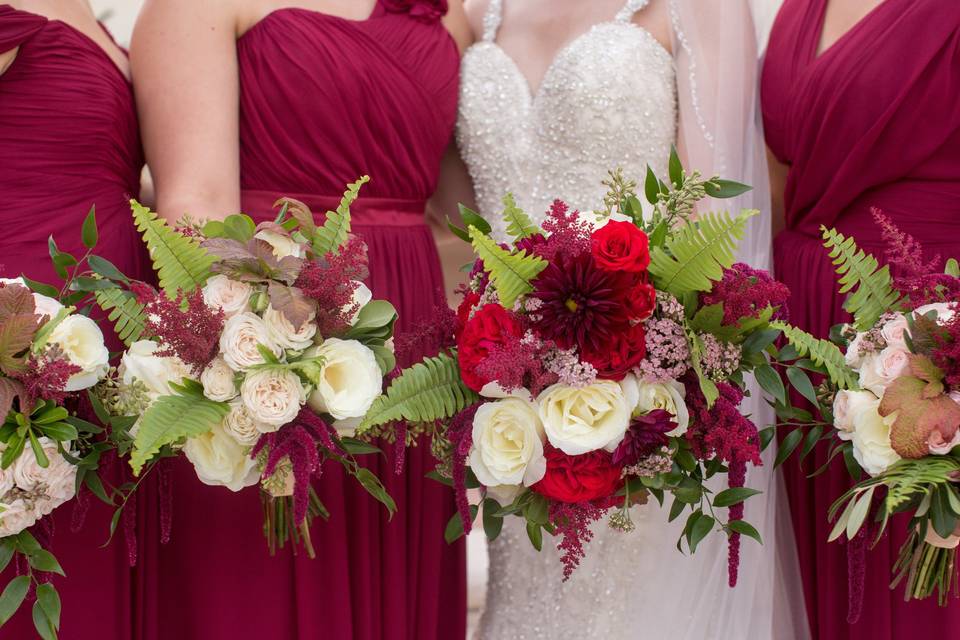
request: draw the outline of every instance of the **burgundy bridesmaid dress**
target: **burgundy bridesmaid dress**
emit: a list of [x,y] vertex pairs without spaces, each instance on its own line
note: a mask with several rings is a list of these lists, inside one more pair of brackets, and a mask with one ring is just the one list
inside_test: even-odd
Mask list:
[[[273,219],[272,203],[282,195],[305,201],[319,216],[336,205],[347,184],[362,175],[372,176],[352,210],[352,226],[368,243],[371,274],[368,283],[375,296],[391,300],[399,311],[398,334],[430,319],[433,308],[444,302],[439,259],[424,217],[425,201],[435,190],[442,153],[451,138],[457,103],[459,57],[456,45],[440,21],[446,9],[446,0],[380,0],[367,20],[353,21],[305,9],[285,8],[269,14],[238,40],[242,209],[259,220]],[[144,637],[150,640],[235,640],[239,638],[444,640],[464,638],[466,614],[464,544],[446,545],[443,527],[455,509],[451,490],[423,477],[435,466],[426,442],[407,453],[404,473],[394,475],[394,447],[384,444],[386,455],[361,457],[382,478],[400,511],[389,521],[386,510],[330,461],[315,487],[332,516],[311,528],[317,559],[285,549],[270,558],[261,531],[261,507],[256,487],[235,495],[222,488],[201,485],[187,464],[175,471],[173,541],[155,549],[156,579]]]
[[[775,240],[776,275],[791,288],[790,319],[803,328],[825,338],[831,325],[847,320],[830,263],[819,241],[819,225],[828,225],[855,236],[861,247],[881,257],[884,246],[869,211],[877,206],[903,230],[918,238],[930,255],[960,255],[960,3],[940,0],[886,0],[817,58],[827,0],[786,0],[773,27],[762,76],[762,104],[768,146],[789,169],[785,194],[786,228]],[[916,638],[954,638],[960,636],[960,599],[940,609],[934,600],[903,603],[902,587],[890,591],[891,568],[905,535],[906,518],[897,518],[877,547],[866,551],[861,615],[855,624],[848,623],[848,553],[844,544],[826,542],[831,528],[826,516],[829,506],[852,484],[842,462],[836,461],[828,472],[812,480],[805,477],[826,460],[825,446],[801,468],[793,461],[785,469],[813,638],[824,640],[878,640]]]
[[[0,5],[0,53],[19,47],[17,56],[0,78],[0,238],[0,275],[13,278],[23,273],[36,280],[57,283],[47,251],[47,237],[54,234],[60,248],[79,257],[84,251],[80,238],[81,223],[94,203],[101,232],[97,252],[134,277],[143,273],[145,256],[129,214],[128,199],[137,196],[143,161],[132,89],[123,74],[104,50],[90,38],[65,23]],[[86,493],[89,509],[84,520],[75,519],[73,503],[63,506],[43,521],[54,524],[48,543],[69,577],[54,579],[63,601],[62,639],[122,640],[131,637],[135,572],[131,570],[122,536],[105,549],[112,509]],[[28,602],[0,632],[0,638],[23,639],[35,637]],[[105,472],[115,480],[121,469],[116,466]]]

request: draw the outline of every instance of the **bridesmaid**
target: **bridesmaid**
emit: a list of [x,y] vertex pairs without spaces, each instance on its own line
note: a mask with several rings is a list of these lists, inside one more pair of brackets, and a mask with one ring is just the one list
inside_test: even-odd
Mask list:
[[[452,133],[456,112],[459,52],[468,31],[459,1],[433,0],[300,0],[294,7],[289,0],[149,0],[134,35],[132,60],[148,158],[156,181],[158,210],[170,220],[187,212],[199,218],[219,217],[242,210],[260,221],[273,218],[272,202],[285,194],[304,201],[319,213],[335,206],[347,183],[366,173],[373,177],[353,210],[353,228],[369,243],[372,292],[393,302],[400,313],[399,333],[430,319],[433,306],[443,302],[440,264],[424,215],[425,202],[436,188],[440,160]],[[390,522],[384,509],[331,463],[316,488],[332,516],[313,528],[316,560],[285,550],[270,558],[261,531],[261,509],[256,489],[232,496],[223,488],[200,485],[188,464],[175,471],[174,532],[171,544],[151,551],[143,633],[144,639],[333,638],[447,639],[465,636],[465,573],[463,544],[445,545],[442,531],[455,506],[450,490],[423,477],[434,465],[426,444],[408,452],[404,474],[394,475],[394,446],[385,445],[386,456],[365,461],[383,478],[400,511]]]
[[[879,229],[871,222],[871,207],[878,207],[902,229],[916,237],[931,255],[956,256],[960,238],[960,3],[935,0],[786,0],[772,30],[762,81],[762,105],[768,144],[775,167],[773,178],[785,227],[774,242],[778,276],[791,288],[791,319],[803,328],[825,337],[833,324],[847,320],[829,261],[819,241],[819,225],[835,226],[876,256],[884,255]],[[806,475],[825,461],[825,449],[802,469],[794,463],[785,468],[812,632],[820,640],[888,640],[912,637],[955,637],[960,626],[960,610],[955,601],[941,609],[934,600],[904,603],[901,590],[888,590],[893,562],[905,536],[905,518],[894,522],[890,533],[863,557],[866,564],[861,615],[856,623],[848,622],[848,598],[852,604],[851,621],[858,616],[857,593],[848,594],[848,547],[828,541],[827,508],[851,483],[842,464],[834,464],[827,473],[809,481]],[[850,549],[855,566],[858,549]]]
[[[143,161],[126,54],[97,22],[86,0],[25,0],[0,5],[0,224],[5,231],[0,236],[0,275],[13,278],[23,273],[36,280],[57,283],[47,252],[47,237],[54,234],[61,250],[83,255],[79,229],[90,207],[95,203],[101,234],[97,252],[131,275],[142,275],[146,259],[130,217],[128,199],[139,196],[139,182]],[[86,492],[83,497],[91,505],[81,529],[75,532],[74,507],[66,504],[48,518],[55,528],[49,544],[69,577],[55,580],[63,602],[62,626],[65,638],[130,639],[134,620],[131,608],[134,575],[128,563],[128,550],[121,539],[104,549],[112,510]],[[0,633],[3,638],[35,638],[28,602]],[[106,474],[122,472],[116,466]]]

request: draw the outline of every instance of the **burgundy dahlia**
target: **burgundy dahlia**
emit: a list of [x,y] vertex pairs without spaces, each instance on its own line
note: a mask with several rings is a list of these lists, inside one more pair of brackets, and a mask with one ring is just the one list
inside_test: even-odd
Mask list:
[[589,254],[582,254],[572,258],[553,262],[535,279],[533,296],[542,301],[534,326],[542,338],[552,340],[565,350],[577,346],[580,350],[596,353],[608,347],[614,334],[627,328],[625,315],[622,308],[625,287],[629,285],[620,274],[605,271],[598,268]]
[[612,463],[624,466],[631,466],[652,455],[669,444],[669,439],[666,434],[677,427],[673,415],[666,411],[657,409],[641,416],[633,418],[629,427],[622,441],[613,453]]

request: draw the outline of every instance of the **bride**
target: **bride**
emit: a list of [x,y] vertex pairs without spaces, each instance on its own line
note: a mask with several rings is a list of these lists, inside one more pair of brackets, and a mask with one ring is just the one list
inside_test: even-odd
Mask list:
[[[686,167],[755,185],[754,191],[724,206],[760,208],[764,214],[743,241],[740,258],[758,268],[770,267],[770,221],[764,157],[755,114],[757,61],[753,23],[745,0],[467,0],[476,41],[463,58],[457,143],[473,184],[478,209],[504,238],[500,199],[508,190],[538,223],[554,198],[564,199],[573,208],[599,207],[606,189],[601,183],[608,169],[622,166],[627,176],[641,181],[648,165],[662,178],[671,145],[676,145]],[[808,636],[789,522],[778,523],[779,488],[768,449],[764,467],[752,469],[747,485],[765,491],[746,502],[746,519],[761,530],[765,544],[743,540],[738,587],[728,589],[726,538],[715,532],[689,558],[675,548],[685,518],[667,524],[667,511],[653,503],[633,508],[637,530],[624,535],[598,522],[586,559],[566,584],[561,581],[561,564],[551,544],[538,553],[529,544],[520,519],[507,519],[502,533],[491,545],[487,607],[479,624],[479,639],[552,638],[794,639]],[[762,427],[772,417],[756,392],[744,405]]]

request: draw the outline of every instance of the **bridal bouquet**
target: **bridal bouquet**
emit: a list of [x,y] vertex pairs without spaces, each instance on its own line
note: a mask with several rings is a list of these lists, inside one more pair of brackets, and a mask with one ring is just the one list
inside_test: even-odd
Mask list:
[[366,245],[350,232],[349,207],[366,178],[350,186],[337,210],[318,227],[306,205],[285,199],[275,222],[258,224],[239,214],[199,227],[188,222],[175,229],[135,202],[132,211],[157,269],[160,290],[143,283],[106,279],[110,286],[98,291],[98,298],[128,344],[115,376],[101,391],[104,407],[113,414],[137,417],[129,429],[131,466],[136,476],[163,457],[184,453],[202,482],[236,491],[259,483],[264,500],[265,532],[271,551],[291,538],[304,544],[312,558],[308,518],[328,515],[310,484],[327,458],[337,461],[393,513],[395,505],[376,476],[355,462],[353,454],[377,452],[369,445],[337,434],[356,425],[382,391],[384,375],[396,366],[391,347],[395,310],[387,301],[374,300],[362,281],[366,276]]
[[[490,237],[491,227],[482,217],[462,207],[461,214],[469,229],[454,232],[471,242],[478,256],[446,351],[403,372],[372,408],[360,430],[402,419],[414,422],[446,421],[434,436],[441,463],[438,476],[451,478],[459,493],[459,512],[447,526],[448,541],[468,530],[479,506],[466,504],[465,487],[483,487],[483,522],[488,538],[497,537],[506,515],[523,516],[532,545],[541,549],[543,530],[558,536],[566,580],[584,555],[591,524],[608,514],[610,527],[631,531],[630,506],[652,495],[661,503],[672,493],[671,520],[690,510],[683,537],[691,553],[711,530],[725,531],[731,542],[730,584],[735,584],[739,535],[760,536],[754,527],[742,519],[744,499],[759,492],[745,487],[746,464],[760,465],[761,440],[755,425],[740,413],[745,374],[766,363],[764,352],[780,331],[770,328],[789,292],[767,274],[734,262],[734,251],[753,212],[693,214],[696,202],[707,196],[732,197],[747,189],[735,183],[686,174],[673,154],[669,184],[649,173],[644,190],[654,212],[645,220],[635,187],[618,172],[612,173],[603,211],[577,212],[556,200],[541,227],[534,224],[508,194],[504,201],[509,241],[503,244]],[[730,488],[713,495],[703,481],[718,473],[728,474]]]
[[948,260],[945,274],[935,268],[941,259],[924,262],[920,245],[913,238],[899,231],[884,215],[873,212],[888,245],[887,261],[897,268],[898,277],[891,277],[889,266],[880,267],[876,258],[857,248],[855,241],[831,229],[823,229],[824,244],[837,268],[843,292],[853,291],[844,306],[854,317],[854,323],[835,328],[832,338],[846,349],[844,357],[817,395],[824,422],[815,425],[807,437],[818,438],[825,428],[834,427],[825,437],[834,441],[830,459],[843,453],[854,477],[868,476],[843,495],[830,509],[830,518],[836,522],[829,539],[875,536],[878,541],[893,513],[912,513],[911,532],[901,550],[892,587],[906,578],[906,597],[925,598],[937,591],[942,605],[952,589],[956,590],[956,558],[960,535],[960,387],[960,319],[956,315],[960,294],[960,270],[955,259]]

